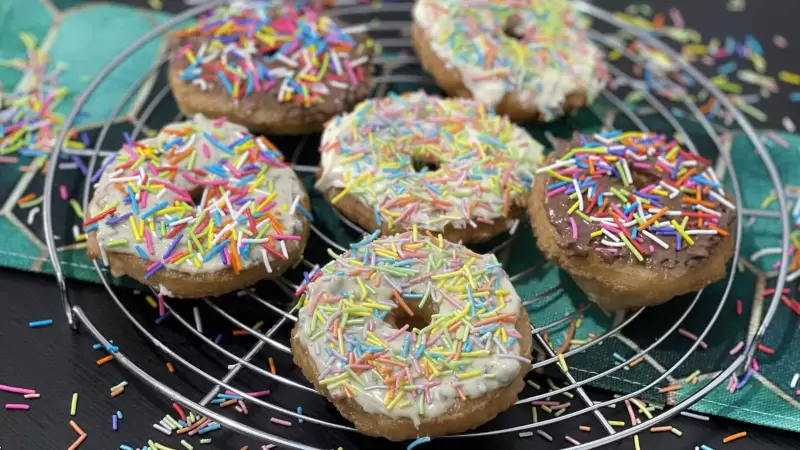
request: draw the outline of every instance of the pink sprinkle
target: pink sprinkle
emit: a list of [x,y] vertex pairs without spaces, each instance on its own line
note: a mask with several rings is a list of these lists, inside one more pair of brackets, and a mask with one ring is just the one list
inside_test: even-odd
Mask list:
[[66,186],[62,184],[59,188],[60,189],[60,193],[62,200],[67,200],[68,198],[68,194]]
[[158,306],[159,316],[164,316],[165,314],[165,308],[163,299],[163,295],[159,293],[157,296],[158,302]]
[[780,35],[775,35],[773,38],[773,43],[774,43],[776,47],[783,49],[787,48],[789,44],[785,37],[784,37]]
[[20,160],[16,157],[2,156],[0,156],[0,163],[18,163],[19,161]]
[[743,348],[744,344],[741,340],[740,342],[729,351],[729,355],[734,355],[736,354]]
[[[678,331],[680,334],[686,337],[695,341],[698,341],[698,337],[694,334],[682,328],[679,328]],[[707,349],[707,345],[705,342],[701,341],[700,340],[699,344],[703,349]]]
[[755,372],[759,372],[759,365],[756,359],[754,358],[752,361],[752,367]]
[[146,243],[146,247],[150,255],[154,255],[154,250],[151,237],[150,232],[148,228],[145,228],[144,234]]
[[581,443],[575,439],[567,435],[565,435],[564,438],[566,441],[574,445],[581,445]]
[[268,444],[266,445],[262,445],[261,450],[270,450],[276,447],[276,445],[274,444]]
[[288,427],[290,427],[292,426],[291,422],[273,417],[271,417],[270,420],[270,422]]
[[685,23],[679,10],[675,8],[670,8],[668,12],[673,23],[676,28],[684,28],[685,24]]
[[30,406],[26,404],[6,404],[5,407],[8,410],[29,410]]
[[269,390],[262,390],[264,391],[251,392],[247,394],[249,395],[256,398],[269,395],[271,391]]
[[546,196],[549,198],[558,194],[565,191],[568,188],[565,186],[563,186],[548,192]]
[[274,239],[283,240],[300,240],[301,238],[300,236],[290,235],[274,234],[273,237]]
[[204,141],[202,144],[202,150],[205,157],[210,158],[210,151],[206,143]]
[[578,228],[575,220],[574,217],[570,216],[569,218],[571,226],[572,232],[572,237],[574,241],[577,241],[578,237]]
[[9,386],[0,384],[0,391],[11,392],[9,393],[26,394],[35,394],[36,392],[35,390],[23,388]]
[[213,121],[212,124],[214,127],[218,127],[220,126],[228,120],[226,116],[223,116]]

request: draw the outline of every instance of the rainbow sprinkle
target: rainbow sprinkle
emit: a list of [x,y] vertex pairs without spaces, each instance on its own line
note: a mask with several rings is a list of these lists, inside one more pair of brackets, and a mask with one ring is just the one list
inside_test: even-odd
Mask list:
[[414,20],[425,32],[428,44],[444,63],[459,71],[463,83],[475,99],[492,106],[498,105],[507,94],[513,94],[524,107],[534,106],[545,121],[563,115],[566,97],[573,92],[584,92],[591,102],[604,87],[608,78],[601,51],[591,42],[573,5],[565,0],[510,1],[506,0],[421,0],[414,7]]
[[648,266],[673,267],[681,257],[678,252],[685,252],[691,262],[708,256],[720,238],[728,235],[734,219],[735,206],[728,200],[721,184],[706,159],[681,149],[678,143],[661,135],[633,132],[615,131],[591,136],[581,136],[571,149],[560,149],[550,165],[538,169],[537,173],[550,175],[545,202],[549,210],[562,211],[578,225],[576,230],[560,231],[571,252],[583,256],[588,249],[607,259],[624,258],[637,260]]
[[281,153],[265,138],[252,136],[243,128],[219,118],[213,122],[198,114],[193,121],[168,125],[156,138],[135,142],[128,140],[116,157],[107,159],[90,208],[91,215],[83,222],[87,232],[97,230],[103,260],[107,263],[107,251],[134,254],[152,262],[144,278],[148,279],[164,268],[189,272],[219,270],[230,267],[236,273],[261,263],[272,273],[271,261],[288,259],[300,240],[306,217],[288,208],[306,196],[292,169],[284,162]]
[[274,95],[281,102],[293,101],[306,106],[323,102],[332,90],[351,90],[354,86],[367,82],[370,74],[369,64],[372,53],[372,41],[362,34],[367,29],[361,25],[344,29],[331,19],[310,8],[285,7],[279,13],[270,9],[268,3],[242,3],[214,9],[197,24],[172,34],[182,44],[177,57],[182,69],[179,77],[204,91],[218,85],[236,99],[259,93]]
[[[315,187],[331,196],[331,203],[336,204],[346,195],[352,196],[373,211],[372,229],[380,228],[386,234],[408,230],[414,223],[433,231],[442,231],[449,226],[460,228],[476,228],[481,224],[492,224],[497,220],[506,220],[511,228],[529,191],[542,146],[522,129],[478,102],[462,99],[442,99],[419,92],[368,100],[358,105],[351,114],[339,116],[328,125],[322,139],[322,174]],[[426,164],[439,166],[431,170]]]
[[[429,233],[420,233],[415,231],[377,239],[374,234],[351,246],[351,250],[340,256],[332,253],[334,261],[310,274],[301,299],[298,315],[298,336],[319,371],[318,382],[337,398],[350,398],[359,403],[365,402],[389,416],[410,418],[435,417],[445,412],[460,399],[474,398],[506,385],[530,364],[530,355],[523,355],[515,325],[519,317],[520,301],[501,266],[493,255],[480,255]],[[415,327],[401,321],[419,317]]]

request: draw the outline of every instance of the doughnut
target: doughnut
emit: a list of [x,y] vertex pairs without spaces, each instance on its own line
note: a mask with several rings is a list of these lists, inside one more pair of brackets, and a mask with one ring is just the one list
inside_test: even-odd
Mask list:
[[236,2],[232,5],[216,8],[194,25],[172,34],[172,51],[169,63],[169,84],[179,107],[185,114],[202,113],[210,117],[225,117],[255,132],[277,134],[303,134],[321,131],[326,121],[366,98],[371,88],[373,43],[365,34],[366,26],[347,27],[309,7],[301,9],[290,6],[271,8],[266,3]]
[[283,162],[283,156],[266,138],[253,136],[243,127],[222,119],[210,120],[198,114],[191,121],[169,124],[154,137],[134,142],[125,134],[126,143],[115,156],[107,158],[94,178],[98,178],[85,220],[88,253],[91,258],[101,258],[114,276],[127,275],[168,295],[180,298],[192,298],[220,295],[247,287],[260,280],[275,278],[300,260],[309,233],[310,205],[307,193],[290,166]]
[[475,99],[518,121],[531,120],[541,122],[551,121],[569,112],[580,108],[593,101],[606,84],[608,77],[603,54],[591,41],[572,4],[566,0],[417,0],[413,10],[412,42],[424,69],[431,74],[439,86],[450,95]]
[[322,135],[319,178],[315,186],[343,215],[370,232],[379,229],[386,235],[411,229],[414,224],[429,231],[440,233],[451,242],[477,243],[514,228],[525,209],[525,203],[541,153],[541,146],[522,129],[478,102],[466,99],[443,99],[420,92],[363,101],[352,113],[332,119]]
[[368,435],[400,440],[462,432],[485,423],[515,403],[524,383],[523,378],[530,368],[532,333],[528,315],[506,274],[494,255],[479,255],[463,246],[415,229],[379,239],[377,231],[355,244],[342,256],[331,253],[333,261],[312,273],[299,290],[301,296],[297,322],[291,334],[291,346],[294,360],[306,378],[360,431]]
[[733,255],[736,208],[715,174],[709,160],[685,150],[675,141],[663,135],[651,133],[613,131],[592,136],[581,136],[570,143],[562,142],[539,169],[529,200],[529,215],[538,246],[546,256],[569,273],[583,291],[606,311],[655,305],[682,294],[696,291],[725,276],[727,262]]

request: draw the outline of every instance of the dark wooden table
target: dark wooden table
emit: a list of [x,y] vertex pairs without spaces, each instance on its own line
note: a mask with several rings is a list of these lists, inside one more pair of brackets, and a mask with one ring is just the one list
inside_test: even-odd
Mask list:
[[[41,393],[41,399],[28,401],[33,407],[28,411],[0,411],[0,444],[4,450],[66,449],[77,437],[67,423],[72,418],[89,434],[83,449],[116,449],[121,444],[140,446],[148,440],[165,437],[151,427],[172,409],[170,403],[114,362],[98,367],[95,362],[106,353],[92,349],[95,341],[84,328],[75,333],[67,326],[55,284],[50,277],[0,269],[4,308],[0,319],[0,383],[34,388]],[[176,364],[176,374],[169,374],[159,351],[147,343],[120,311],[100,286],[87,283],[70,282],[72,297],[130,359],[146,371],[176,387],[197,401],[211,386]],[[682,439],[670,434],[641,433],[642,450],[668,450],[691,449],[702,443],[716,449],[800,449],[800,435],[716,418],[706,422],[680,416],[668,422],[683,432]],[[511,434],[501,438],[459,440],[437,439],[425,445],[429,448],[457,449],[518,448],[554,449],[566,446],[563,436],[568,434],[577,439],[588,440],[588,436],[576,430],[581,422],[592,426],[591,438],[599,438],[601,431],[591,417],[545,428],[556,439],[551,444],[536,435],[523,439]],[[333,448],[402,448],[406,445],[375,440],[306,423],[287,428],[269,424],[270,413],[253,407],[249,423],[285,437]],[[217,374],[225,367],[215,367],[204,348],[165,323],[160,339],[188,359]],[[246,444],[257,449],[256,442],[225,430],[211,432],[212,445],[200,446],[196,438],[190,441],[196,448],[239,449]],[[297,405],[294,392],[281,386],[273,395],[287,393],[290,397],[275,397],[276,404]],[[305,412],[335,419],[335,410],[316,401],[317,409]],[[123,394],[116,398],[110,397],[108,388],[124,380],[130,383]],[[727,445],[722,445],[722,437],[746,430],[749,437]],[[626,420],[627,414],[623,408],[603,410],[611,420]],[[56,323],[46,328],[30,329],[28,321],[53,318]],[[119,409],[124,413],[117,432],[111,430],[111,415]],[[69,416],[71,396],[75,392],[79,393],[78,412],[74,418]],[[610,399],[610,394],[596,389],[589,389],[589,395],[598,400]],[[1,404],[21,401],[18,395],[0,393]],[[633,442],[628,439],[606,448],[633,449]],[[179,439],[168,437],[159,441],[180,450]],[[228,347],[240,355],[248,345],[234,342]],[[278,368],[280,375],[293,371],[289,363],[282,361]],[[501,420],[519,423],[520,418],[507,413]],[[512,412],[529,416],[528,408],[515,408]],[[206,320],[206,328],[215,326]]]

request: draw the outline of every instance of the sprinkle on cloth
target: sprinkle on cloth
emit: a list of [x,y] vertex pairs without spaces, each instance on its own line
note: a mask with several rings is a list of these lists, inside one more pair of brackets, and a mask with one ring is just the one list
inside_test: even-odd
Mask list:
[[[326,388],[334,398],[350,398],[368,411],[397,419],[406,418],[415,422],[443,415],[457,407],[456,402],[474,399],[506,386],[530,366],[530,354],[523,358],[519,334],[515,328],[522,302],[494,255],[478,255],[464,247],[416,230],[379,239],[374,234],[351,246],[351,250],[340,256],[331,253],[335,260],[309,276],[310,283],[303,285],[294,340],[313,362],[319,374],[318,383]],[[404,312],[428,325],[394,327],[388,321]]]
[[673,267],[681,261],[696,263],[706,257],[722,236],[727,236],[734,217],[735,206],[726,198],[722,187],[707,160],[683,149],[675,142],[661,135],[632,132],[613,131],[608,133],[580,137],[570,150],[560,149],[557,162],[541,168],[536,172],[550,175],[546,204],[552,220],[554,216],[571,218],[572,226],[559,231],[569,250],[578,255],[586,255],[591,250],[606,260],[637,260],[649,267]]
[[212,121],[198,114],[193,121],[168,125],[157,137],[136,142],[128,141],[116,156],[106,161],[89,210],[90,214],[84,223],[87,232],[96,230],[103,260],[107,263],[107,252],[131,253],[152,262],[144,278],[148,279],[163,268],[191,273],[218,271],[230,267],[236,273],[259,264],[266,265],[266,272],[272,272],[270,261],[287,259],[287,241],[298,241],[306,219],[296,206],[305,193],[291,168],[284,162],[281,153],[265,138],[252,136],[244,128],[221,119]]
[[356,85],[365,84],[373,45],[371,40],[360,42],[350,34],[365,31],[364,27],[342,28],[333,20],[309,7],[299,8],[288,6],[279,10],[269,7],[269,3],[253,2],[237,2],[232,5],[216,8],[200,19],[198,24],[174,33],[174,37],[185,44],[178,51],[179,64],[182,68],[180,77],[205,91],[214,87],[224,88],[230,96],[240,100],[243,96],[267,93],[279,102],[293,102],[307,106],[325,102],[327,97],[352,89]]
[[563,114],[567,95],[578,92],[585,93],[591,102],[604,87],[608,77],[602,52],[591,42],[572,3],[565,0],[420,0],[414,7],[414,22],[422,27],[432,49],[444,63],[457,69],[465,86],[475,99],[490,106],[497,106],[506,95],[513,94],[524,108],[536,108],[544,120],[549,121]]
[[[367,208],[373,210],[372,227],[379,226],[385,234],[411,229],[414,223],[429,230],[447,233],[446,227],[473,228],[504,219],[510,227],[529,191],[542,147],[521,128],[477,102],[464,99],[442,99],[420,91],[361,102],[352,113],[338,117],[328,125],[323,135],[320,151],[322,174],[314,187],[327,194],[334,206],[346,195],[354,197]],[[439,167],[432,170],[425,164]]]

